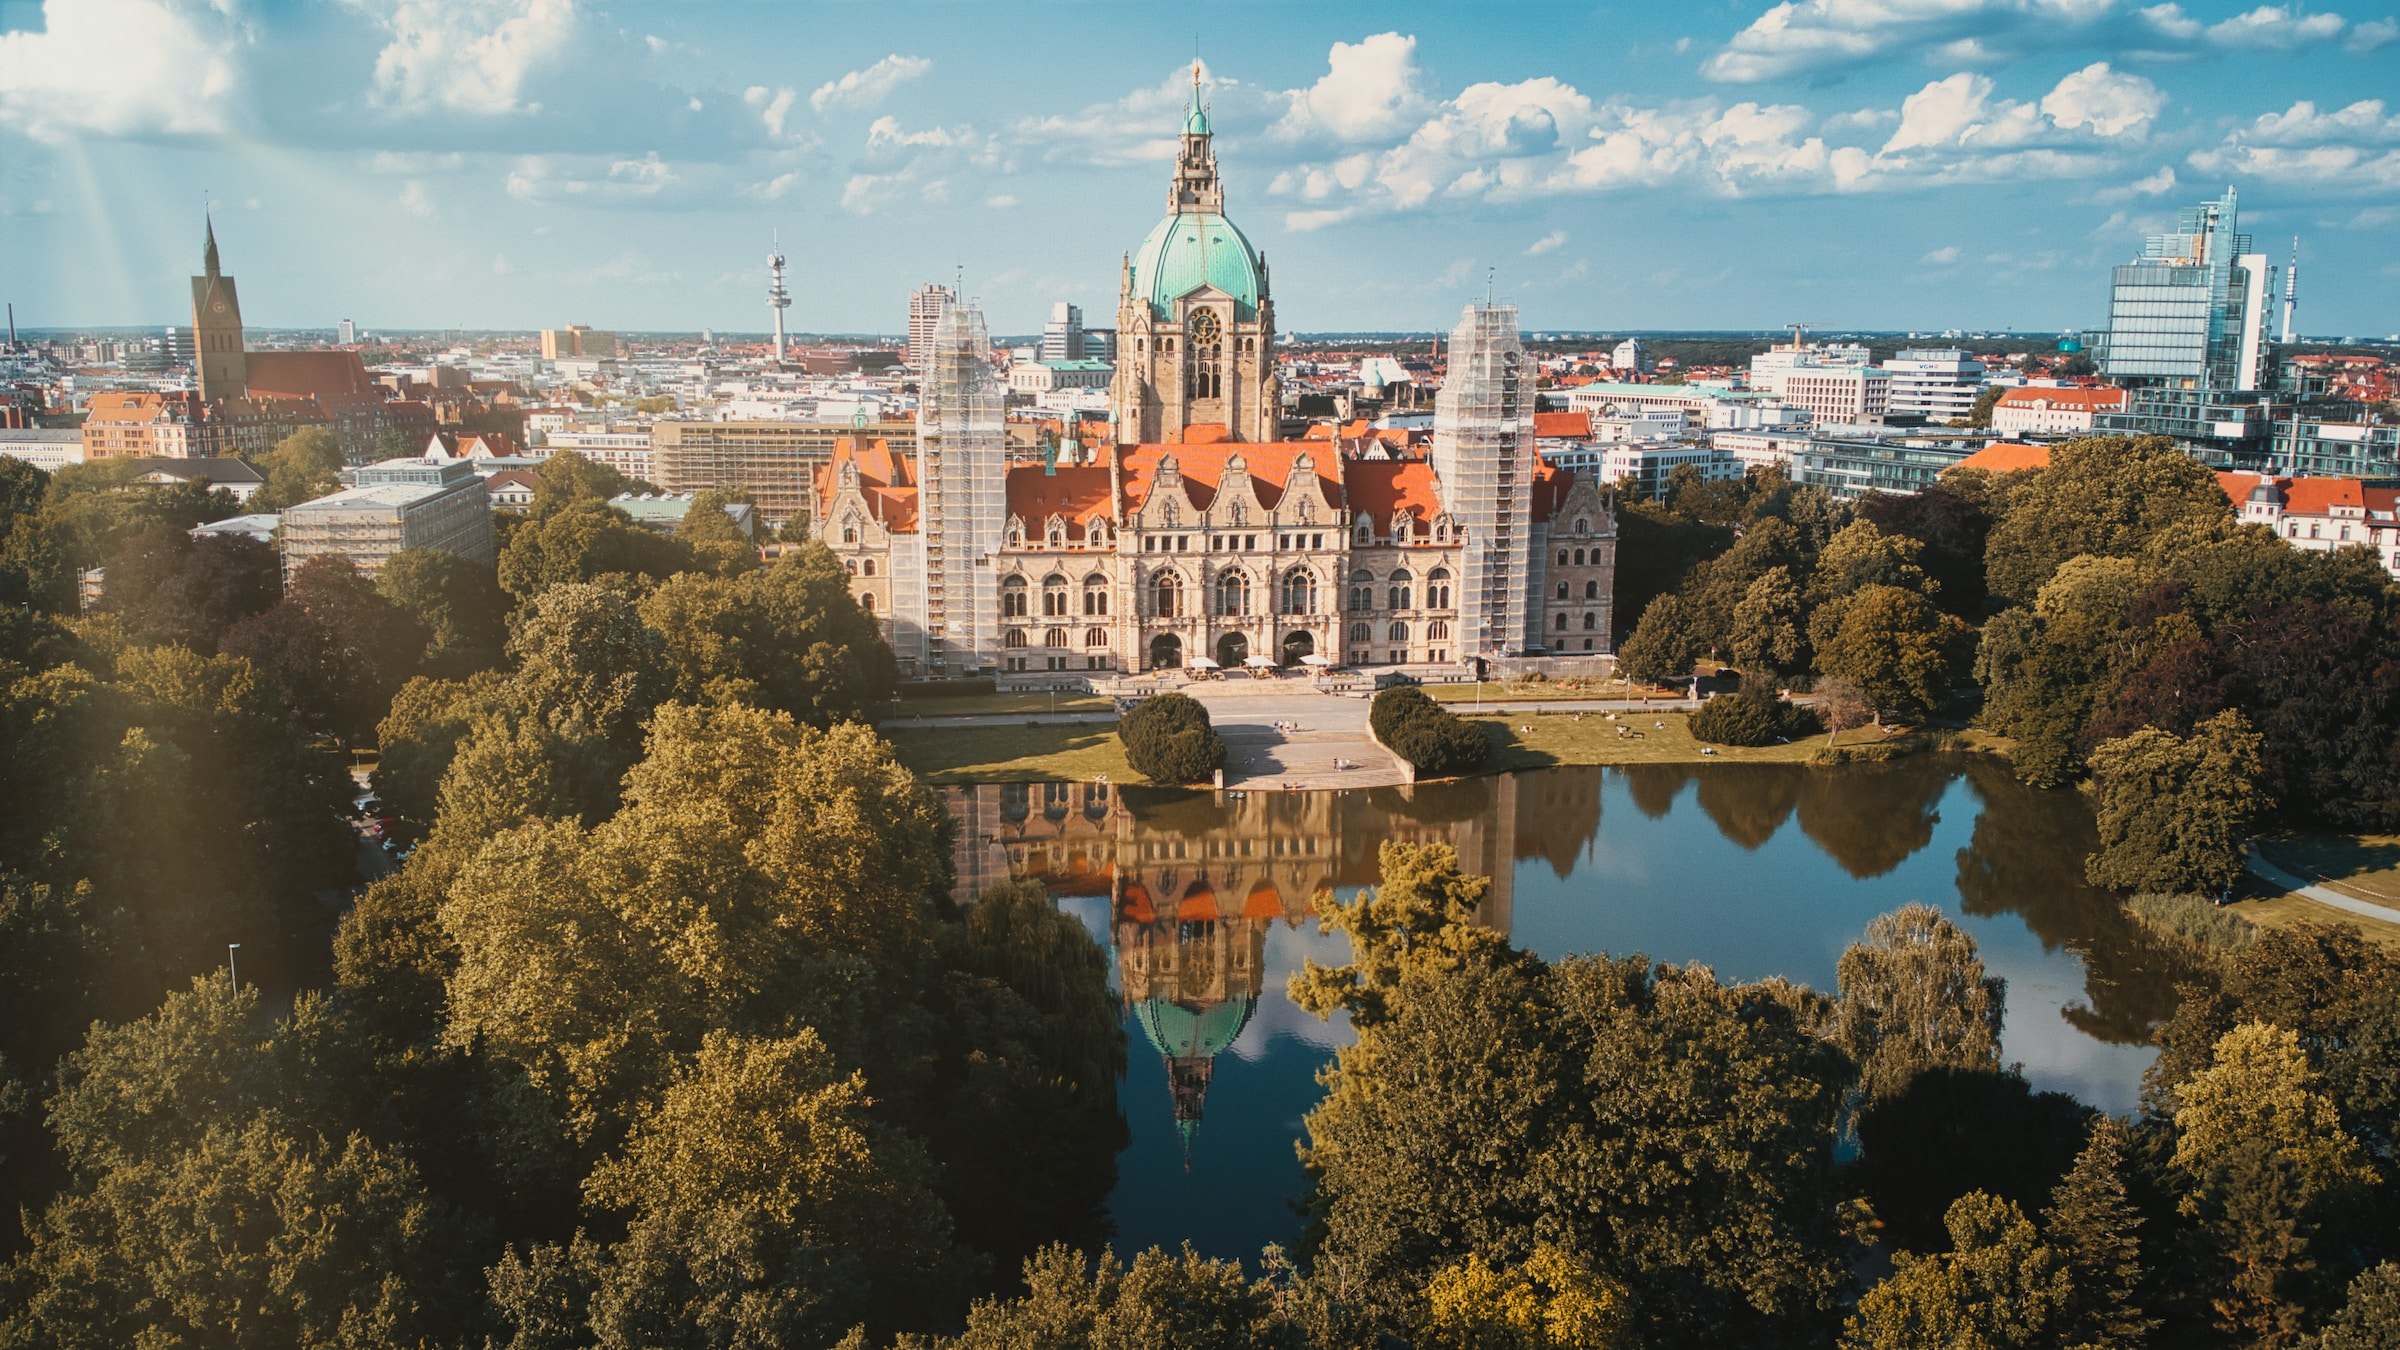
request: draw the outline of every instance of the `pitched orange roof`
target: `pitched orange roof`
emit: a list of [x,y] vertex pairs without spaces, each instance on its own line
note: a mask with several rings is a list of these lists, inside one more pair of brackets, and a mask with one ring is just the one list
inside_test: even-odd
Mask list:
[[1537,412],[1534,418],[1536,439],[1584,439],[1592,436],[1589,414],[1584,412]]
[[379,396],[356,352],[345,350],[318,351],[252,351],[245,358],[245,381],[252,396],[264,397],[338,399],[347,396]]
[[1113,517],[1110,470],[1104,465],[1061,465],[1050,474],[1040,462],[1010,464],[1006,476],[1007,513],[1023,521],[1030,536],[1037,535],[1053,514],[1080,524],[1096,516]]
[[1253,885],[1244,902],[1243,917],[1250,919],[1282,917],[1284,907],[1280,893],[1272,881],[1263,878]]
[[1532,493],[1531,516],[1536,523],[1551,520],[1576,482],[1574,471],[1544,462],[1537,468]]
[[2017,442],[1994,442],[1946,469],[1945,473],[1971,469],[1998,473],[2047,468],[2050,462],[2049,447]]
[[2366,504],[2362,482],[2354,478],[2332,477],[2301,477],[2288,480],[2285,486],[2287,514],[2328,515],[2337,507],[2363,510]]
[[1403,508],[1414,512],[1417,522],[1414,533],[1428,534],[1434,517],[1441,513],[1438,482],[1430,464],[1423,461],[1350,460],[1343,468],[1348,507],[1353,515],[1364,512],[1381,527]]
[[1298,456],[1307,454],[1328,501],[1340,501],[1337,458],[1323,442],[1280,442],[1189,441],[1172,444],[1148,444],[1120,447],[1125,509],[1132,512],[1146,502],[1164,459],[1172,455],[1192,507],[1204,510],[1211,503],[1232,459],[1238,456],[1259,489],[1262,504],[1273,508],[1286,490]]
[[830,503],[839,487],[842,467],[856,465],[860,492],[880,523],[888,530],[905,533],[915,530],[918,518],[917,491],[909,458],[893,450],[887,438],[851,436],[837,436],[828,462],[816,468],[814,480],[819,503]]

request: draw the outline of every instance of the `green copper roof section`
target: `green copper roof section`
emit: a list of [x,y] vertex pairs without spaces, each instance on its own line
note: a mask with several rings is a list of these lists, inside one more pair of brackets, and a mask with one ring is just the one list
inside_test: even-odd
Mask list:
[[1256,249],[1227,217],[1213,212],[1190,212],[1165,217],[1146,238],[1133,258],[1133,281],[1138,293],[1146,294],[1156,319],[1172,318],[1174,302],[1204,286],[1212,286],[1234,298],[1238,319],[1251,320],[1257,318],[1261,269]]
[[1166,998],[1153,997],[1135,1005],[1135,1015],[1152,1045],[1167,1058],[1212,1058],[1232,1045],[1249,1020],[1256,1004],[1253,997],[1238,997],[1198,1011]]
[[1205,108],[1195,101],[1189,109],[1183,128],[1183,135],[1208,135],[1212,134]]

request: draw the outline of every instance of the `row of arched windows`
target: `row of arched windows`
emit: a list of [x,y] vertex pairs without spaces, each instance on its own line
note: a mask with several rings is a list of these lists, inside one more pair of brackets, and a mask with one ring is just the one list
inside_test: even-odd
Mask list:
[[[1600,598],[1599,582],[1594,579],[1585,581],[1583,589],[1583,599],[1594,600]],[[1570,598],[1570,582],[1562,580],[1556,585],[1555,598],[1559,600],[1566,600]]]
[[[1071,612],[1070,582],[1064,575],[1053,574],[1042,581],[1040,599],[1042,617],[1067,617]],[[1004,619],[1029,617],[1032,603],[1032,588],[1025,578],[1012,576],[1003,580],[1001,588],[1001,612]],[[1109,614],[1109,588],[1106,579],[1097,573],[1085,578],[1082,587],[1081,613],[1092,618]]]
[[[1042,632],[1042,645],[1051,648],[1065,648],[1069,646],[1070,630],[1064,627],[1049,627]],[[1082,646],[1087,649],[1105,648],[1108,644],[1107,629],[1100,627],[1089,627],[1082,631]],[[1004,646],[1008,648],[1024,648],[1030,645],[1030,635],[1027,629],[1011,628],[1004,634]]]
[[[1386,638],[1390,643],[1405,644],[1411,640],[1411,625],[1404,621],[1393,621],[1387,627]],[[1429,642],[1444,642],[1450,639],[1450,625],[1446,622],[1437,620],[1426,624],[1425,640]],[[1365,622],[1355,622],[1349,626],[1349,640],[1353,642],[1369,642],[1373,640],[1373,625]]]
[[[1571,549],[1562,548],[1557,551],[1557,565],[1562,567],[1570,565],[1570,556],[1574,565],[1578,566],[1585,565],[1587,558],[1587,550],[1581,548]],[[1596,565],[1604,562],[1602,550],[1594,548],[1588,550],[1589,562]]]
[[[1597,611],[1585,611],[1582,617],[1582,628],[1588,631],[1597,630]],[[1569,628],[1569,615],[1561,611],[1555,617],[1554,629],[1563,632]]]
[[[1077,533],[1061,520],[1054,519],[1048,523],[1045,538],[1046,546],[1053,549],[1064,549],[1077,540]],[[1108,546],[1111,537],[1107,520],[1095,518],[1080,533],[1080,541],[1085,547],[1100,548]],[[1005,535],[1006,546],[1012,548],[1024,548],[1027,536],[1022,520],[1012,518],[1007,525]]]
[[[1386,579],[1385,597],[1388,609],[1401,610],[1415,608],[1414,574],[1407,568],[1395,569]],[[1446,609],[1452,605],[1452,573],[1445,567],[1436,567],[1425,576],[1425,608]],[[1363,611],[1374,609],[1376,577],[1369,569],[1360,568],[1353,571],[1350,578],[1350,610]]]

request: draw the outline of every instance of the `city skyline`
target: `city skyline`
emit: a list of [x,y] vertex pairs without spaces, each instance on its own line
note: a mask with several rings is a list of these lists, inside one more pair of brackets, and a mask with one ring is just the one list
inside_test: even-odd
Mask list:
[[[1192,12],[1069,7],[1034,11],[778,11],[541,0],[327,7],[94,0],[0,7],[0,286],[25,327],[171,324],[198,252],[204,190],[255,327],[519,329],[577,322],[624,330],[765,332],[768,242],[780,230],[796,332],[898,332],[911,290],[961,274],[1000,332],[1037,332],[1053,301],[1108,312],[1121,256],[1139,240],[1191,81]],[[2400,117],[2379,97],[2399,22],[2385,9],[1999,0],[1874,6],[1808,1],[1706,14],[1472,12],[1389,6],[1371,24],[1325,11],[1210,10],[1199,15],[1203,89],[1222,144],[1227,206],[1275,266],[1288,331],[1438,330],[1490,279],[1535,329],[2006,328],[2039,333],[2091,326],[2106,317],[2106,275],[2185,204],[2238,186],[2246,225],[2277,260],[2303,235],[2302,334],[2383,334],[2400,292]]]

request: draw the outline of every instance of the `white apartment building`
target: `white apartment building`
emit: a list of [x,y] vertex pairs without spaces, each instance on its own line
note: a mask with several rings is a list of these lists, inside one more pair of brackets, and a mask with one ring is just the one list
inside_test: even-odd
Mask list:
[[2347,548],[2367,548],[2390,574],[2400,579],[2400,489],[2367,486],[2355,477],[2270,477],[2220,472],[2218,477],[2244,523],[2265,524],[2294,548],[2324,552]]
[[1852,367],[1796,366],[1782,372],[1780,398],[1785,406],[1802,409],[1818,424],[1876,424],[1882,422],[1888,412],[1892,372],[1864,365]]
[[355,470],[357,486],[286,509],[281,522],[285,578],[311,557],[333,555],[347,556],[362,574],[372,577],[392,553],[411,548],[434,548],[489,565],[497,560],[488,491],[470,463],[402,457]]
[[1888,414],[1921,416],[1933,424],[1967,420],[1987,374],[1985,366],[1959,349],[1905,349],[1881,365],[1891,376],[1887,400]]
[[2090,434],[2097,414],[2124,411],[2127,397],[2123,389],[2028,386],[2004,391],[1992,408],[1992,429],[2014,435],[2049,435],[2066,436]]
[[652,479],[652,434],[648,426],[599,430],[576,429],[552,431],[538,454],[542,456],[570,450],[632,478],[648,481]]
[[1810,432],[1806,425],[1782,429],[1720,430],[1710,433],[1710,444],[1719,451],[1729,455],[1746,470],[1775,468],[1789,471],[1797,456],[1810,445]]
[[1017,362],[1008,369],[1009,389],[1013,394],[1040,395],[1067,389],[1107,389],[1113,380],[1114,368],[1110,363],[1094,360],[1043,360]]
[[1783,395],[1786,377],[1793,371],[1866,368],[1870,365],[1870,350],[1862,344],[1775,344],[1768,351],[1753,356],[1750,368],[1750,388],[1775,396]]
[[[1610,444],[1598,447],[1598,476],[1602,483],[1627,486],[1644,496],[1655,495],[1677,467],[1694,466],[1707,481],[1740,479],[1746,471],[1742,463],[1732,455],[1710,445],[1688,442],[1647,441]],[[1565,459],[1552,459],[1554,463],[1569,468]]]

